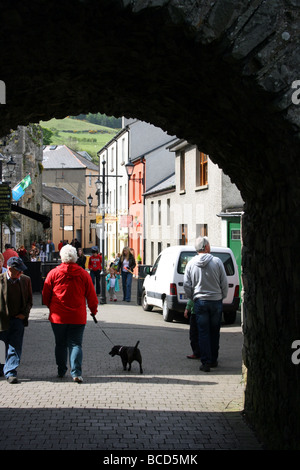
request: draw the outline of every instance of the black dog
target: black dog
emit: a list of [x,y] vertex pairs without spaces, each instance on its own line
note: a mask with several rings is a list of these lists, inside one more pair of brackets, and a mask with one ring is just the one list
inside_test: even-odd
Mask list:
[[131,369],[131,364],[134,360],[138,362],[139,362],[140,368],[140,373],[143,373],[142,364],[142,358],[141,353],[138,347],[137,347],[139,343],[139,340],[135,346],[136,347],[132,347],[117,345],[113,347],[109,354],[113,357],[118,354],[121,358],[123,366],[123,370],[126,370],[127,364],[128,363],[129,364],[128,369],[129,372]]

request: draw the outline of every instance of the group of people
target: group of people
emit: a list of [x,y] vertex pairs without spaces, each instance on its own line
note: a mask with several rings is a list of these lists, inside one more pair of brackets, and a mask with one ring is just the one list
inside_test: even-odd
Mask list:
[[[83,253],[73,245],[65,244],[60,251],[61,264],[49,272],[45,280],[42,293],[43,302],[49,309],[49,317],[55,340],[55,355],[58,377],[62,378],[66,374],[68,357],[70,364],[70,373],[75,383],[82,383],[82,344],[84,331],[87,319],[87,306],[94,317],[98,312],[98,299],[93,280],[93,276],[85,269],[85,262],[81,267]],[[27,268],[22,259],[15,251],[8,247],[7,250],[11,250],[9,259],[4,260],[4,255],[0,254],[0,269],[5,262],[6,266],[0,274],[0,340],[4,342],[6,351],[5,363],[1,367],[0,372],[10,384],[18,383],[17,372],[21,359],[24,333],[24,329],[28,324],[29,313],[33,305],[31,279],[24,272]],[[135,265],[134,257],[126,247],[119,258],[112,263],[107,274],[109,290],[112,300],[116,285],[112,280],[119,276],[118,271],[122,272],[124,298],[130,300],[132,270]],[[93,259],[90,265],[98,269],[103,269],[98,260],[102,261],[102,256],[98,254],[97,247],[94,247],[91,258],[97,258],[97,262]]]
[[[43,302],[49,309],[49,317],[55,340],[55,354],[58,378],[62,378],[66,374],[68,356],[70,363],[70,372],[74,382],[82,383],[82,341],[87,318],[87,304],[92,315],[96,316],[98,309],[98,299],[91,275],[78,264],[79,257],[76,248],[71,245],[64,245],[60,251],[61,263],[49,272],[45,280],[42,293]],[[184,288],[189,301],[187,309],[192,308],[190,323],[191,341],[193,352],[192,358],[199,358],[201,362],[200,370],[207,372],[218,364],[219,341],[222,311],[222,300],[227,296],[228,286],[225,270],[222,261],[210,254],[210,245],[207,237],[198,237],[195,247],[198,254],[187,265],[184,277]],[[17,255],[8,258],[4,272],[0,272],[0,340],[4,341],[6,348],[6,356],[3,373],[9,383],[18,383],[17,370],[21,360],[24,329],[28,324],[29,313],[32,307],[32,290],[30,278],[22,273],[27,269],[21,257]],[[129,248],[124,248],[122,254],[110,265],[107,277],[112,300],[115,285],[112,281],[121,272],[124,300],[130,301],[131,285],[135,260]],[[0,267],[4,260],[4,256],[0,257]]]
[[23,244],[16,249],[9,244],[10,243],[5,244],[5,250],[2,255],[6,256],[5,251],[9,255],[13,254],[14,256],[18,256],[25,262],[35,261],[39,260],[43,261],[52,261],[53,255],[55,248],[54,243],[49,239],[44,242],[40,240],[39,242],[34,241],[29,249],[26,249]]
[[[119,279],[122,278],[123,301],[131,302],[131,293],[133,273],[136,263],[132,250],[127,247],[122,249],[122,254],[118,253],[114,260],[110,264],[106,273],[105,272],[106,280],[106,288],[109,295],[110,301],[117,301],[116,292],[120,291],[119,283]],[[101,286],[100,285],[100,276],[102,269],[102,254],[98,252],[98,246],[93,246],[91,255],[89,258],[87,267],[88,267],[97,295],[100,295]],[[81,267],[85,268],[86,264],[86,258],[81,249],[78,249],[78,258],[77,262]]]

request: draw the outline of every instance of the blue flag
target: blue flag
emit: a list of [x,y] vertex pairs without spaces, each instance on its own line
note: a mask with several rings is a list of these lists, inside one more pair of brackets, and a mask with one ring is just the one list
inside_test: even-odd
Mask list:
[[29,173],[25,178],[12,189],[12,197],[14,201],[17,201],[24,195],[25,191],[25,189],[32,183]]

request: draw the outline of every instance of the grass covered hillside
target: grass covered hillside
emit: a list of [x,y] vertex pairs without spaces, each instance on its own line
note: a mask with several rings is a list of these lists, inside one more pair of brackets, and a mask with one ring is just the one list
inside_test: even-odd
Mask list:
[[43,129],[47,129],[44,133],[44,144],[62,145],[62,144],[66,145],[72,149],[78,151],[85,151],[89,153],[93,159],[96,159],[96,154],[106,143],[112,139],[119,129],[114,129],[77,119],[67,117],[63,119],[56,119],[54,118],[48,121],[42,121],[39,123]]

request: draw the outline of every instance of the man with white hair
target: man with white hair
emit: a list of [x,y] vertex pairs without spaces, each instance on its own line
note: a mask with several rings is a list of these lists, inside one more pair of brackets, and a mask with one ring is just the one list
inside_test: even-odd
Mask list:
[[70,245],[65,245],[60,249],[61,264],[49,272],[45,281],[42,294],[44,304],[48,306],[50,311],[49,318],[55,338],[55,352],[56,362],[58,369],[58,377],[63,378],[67,370],[67,360],[69,351],[69,356],[71,375],[74,381],[78,383],[82,383],[82,345],[83,335],[87,319],[86,300],[92,315],[96,315],[98,307],[98,299],[90,276],[88,272],[77,264],[77,253],[76,248]]
[[208,373],[211,367],[216,367],[218,358],[220,332],[222,313],[222,300],[227,296],[228,288],[228,284],[223,262],[217,257],[210,255],[210,245],[207,237],[198,237],[195,242],[196,256],[190,260],[185,269],[184,282],[184,289],[188,299],[194,300],[194,309],[198,331],[201,365],[199,369]]

